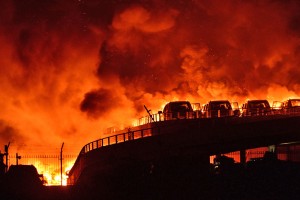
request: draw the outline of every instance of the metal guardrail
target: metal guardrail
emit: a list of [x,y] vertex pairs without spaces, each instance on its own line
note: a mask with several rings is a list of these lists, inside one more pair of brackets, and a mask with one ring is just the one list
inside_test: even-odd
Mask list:
[[252,109],[247,113],[243,115],[241,115],[241,117],[250,116],[255,116],[276,115],[288,115],[290,116],[295,115],[299,115],[300,113],[300,108],[289,108],[287,109],[271,108],[271,110],[267,111],[267,112],[261,109]]
[[[223,116],[222,115],[220,111],[221,110],[215,110],[211,111],[203,112],[200,110],[196,110],[192,112],[180,113],[159,113],[153,114],[150,116],[145,116],[140,118],[133,123],[133,126],[138,126],[146,124],[152,123],[154,118],[155,122],[172,120],[185,119],[197,119],[202,118],[221,117],[236,116],[234,110]],[[240,113],[239,117],[254,116],[276,115],[299,115],[300,113],[300,108],[295,108],[281,109],[274,107],[276,108],[272,108],[268,111],[267,111],[260,109],[253,109],[250,111],[246,113],[242,114],[242,109],[238,109],[239,113]],[[214,112],[216,114],[211,114]]]
[[74,166],[78,166],[76,168],[72,168],[68,175],[73,173],[72,177],[69,176],[68,182],[68,186],[73,184],[78,180],[76,180],[79,176],[83,167],[84,167],[81,159],[82,159],[85,154],[93,150],[103,147],[124,142],[138,139],[147,137],[152,136],[153,129],[157,128],[155,127],[150,127],[152,128],[148,128],[137,130],[132,130],[128,129],[128,131],[115,135],[99,139],[89,143],[84,146],[80,152],[74,164]]
[[151,136],[152,134],[153,127],[144,129],[136,130],[132,130],[128,129],[128,131],[123,133],[107,137],[96,140],[85,145],[82,149],[80,153],[80,154],[84,154],[92,150],[97,149],[102,147],[111,145],[128,141],[142,138]]
[[[125,132],[118,134],[99,139],[89,143],[84,146],[79,154],[84,154],[92,150],[111,145],[137,139],[151,136],[154,127],[150,128],[143,129],[137,130],[132,130],[129,128],[127,132]],[[167,113],[163,114],[161,113],[153,114],[150,116],[146,116],[139,119],[134,125],[138,126],[150,123],[154,122],[163,121],[183,119],[193,119],[206,118],[210,118],[210,115],[205,115],[200,112],[202,111],[195,111],[191,112],[183,113]],[[279,110],[277,109],[273,109],[267,112],[262,112],[262,110],[257,109],[256,111],[243,116],[253,116],[276,115],[300,115],[300,109],[283,109]],[[222,117],[219,113],[217,117]],[[232,112],[230,116],[234,116]],[[243,117],[242,115],[239,117]]]
[[200,110],[197,110],[195,111],[183,113],[176,112],[168,113],[158,113],[142,117],[137,120],[133,123],[133,126],[138,126],[150,123],[154,122],[164,121],[182,119],[194,119],[203,118]]

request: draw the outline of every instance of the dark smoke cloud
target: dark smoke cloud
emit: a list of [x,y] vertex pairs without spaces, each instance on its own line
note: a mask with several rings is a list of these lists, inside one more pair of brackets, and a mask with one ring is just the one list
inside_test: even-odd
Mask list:
[[245,2],[235,1],[135,1],[128,1],[126,6],[120,7],[116,6],[110,23],[106,41],[102,45],[100,52],[101,62],[98,69],[98,78],[107,83],[112,77],[116,78],[125,89],[127,98],[136,104],[136,109],[146,98],[140,91],[152,95],[153,100],[159,96],[167,99],[169,93],[181,98],[191,97],[200,101],[204,102],[210,99],[223,98],[242,100],[248,98],[270,98],[276,89],[290,91],[294,94],[299,94],[299,70],[295,67],[299,65],[299,14],[300,5],[298,1],[249,1]]
[[0,142],[3,144],[5,144],[9,142],[21,142],[26,138],[21,134],[20,134],[18,130],[12,126],[11,125],[7,125],[9,124],[3,120],[0,120]]
[[82,102],[80,107],[83,112],[87,112],[87,114],[91,117],[96,117],[100,115],[107,115],[107,113],[112,111],[116,106],[119,106],[120,100],[120,98],[113,92],[109,90],[102,89],[98,89],[100,90],[90,92],[85,95],[85,98]]

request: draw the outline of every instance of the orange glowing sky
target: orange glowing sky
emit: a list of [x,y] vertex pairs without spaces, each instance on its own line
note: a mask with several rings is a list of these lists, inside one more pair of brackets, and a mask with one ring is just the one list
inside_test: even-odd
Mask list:
[[11,142],[14,151],[46,153],[53,151],[58,152],[62,142],[65,142],[65,152],[78,153],[84,144],[104,136],[103,131],[111,126],[124,127],[131,123],[133,119],[146,115],[143,104],[154,111],[161,109],[161,105],[171,100],[184,99],[203,104],[212,99],[226,99],[242,103],[247,99],[254,99],[282,100],[300,95],[300,2],[296,0],[231,1],[205,0],[182,1],[154,0],[119,0],[105,1],[95,0],[41,1],[37,0],[19,1],[1,0],[0,25],[0,88],[0,145]]

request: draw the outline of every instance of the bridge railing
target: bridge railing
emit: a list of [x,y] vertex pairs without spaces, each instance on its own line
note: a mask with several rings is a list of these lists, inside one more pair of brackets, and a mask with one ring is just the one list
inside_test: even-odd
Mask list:
[[300,113],[300,107],[292,107],[294,108],[290,108],[282,109],[281,112],[286,115],[299,115]]
[[132,130],[128,129],[128,130],[129,131],[118,134],[99,139],[91,142],[85,145],[81,150],[74,164],[75,167],[76,165],[76,168],[73,167],[69,173],[68,184],[69,185],[70,185],[74,184],[77,180],[83,167],[82,160],[81,160],[86,153],[91,151],[102,147],[111,145],[121,143],[132,140],[134,140],[147,137],[152,136],[153,130],[158,127],[150,127],[152,128],[148,128],[136,130]]
[[200,110],[195,110],[197,111],[187,112],[183,112],[185,113],[179,112],[161,113],[152,114],[147,116],[142,117],[135,121],[133,125],[134,126],[138,126],[154,122],[165,121],[169,120],[186,119],[192,119],[203,118],[202,114]]
[[[171,120],[186,119],[194,119],[205,118],[218,117],[239,116],[234,113],[234,111],[225,116],[223,114],[222,115],[220,110],[214,110],[217,114],[211,115],[211,111],[207,112],[203,112],[200,110],[195,110],[197,111],[182,113],[175,113],[177,112],[169,113],[158,113],[146,116],[140,118],[134,122],[133,126],[138,126],[155,122]],[[242,112],[241,108],[239,112],[241,113],[239,117],[254,116],[278,115],[299,115],[300,113],[300,108],[296,107],[298,108],[281,109],[283,108],[271,108],[270,110],[260,109],[259,108],[255,109],[251,109],[251,111],[243,113]]]
[[154,127],[150,127],[152,128],[148,128],[137,130],[133,130],[129,129],[127,130],[129,131],[118,134],[110,136],[93,141],[85,145],[82,149],[80,153],[83,154],[84,154],[92,150],[97,149],[101,147],[107,146],[132,140],[138,139],[151,136]]
[[[153,127],[149,128],[136,130],[132,130],[128,129],[129,131],[96,140],[85,145],[80,152],[80,154],[77,159],[74,165],[79,165],[79,168],[75,169],[72,173],[75,174],[80,173],[81,164],[80,159],[81,155],[85,154],[88,152],[102,147],[120,143],[141,138],[152,136],[153,129],[157,127]],[[180,113],[166,113],[165,115],[161,113],[153,114],[152,115],[140,118],[136,123],[135,126],[137,126],[154,122],[171,120],[186,119],[211,118],[201,113],[200,109],[199,111],[189,112],[184,114]],[[246,116],[250,116],[273,115],[300,115],[300,108],[294,109],[284,109],[286,110],[281,109],[271,110],[266,113],[259,110],[255,110],[253,114],[245,115]]]
[[241,117],[248,116],[257,116],[274,115],[299,115],[300,113],[300,108],[290,108],[286,109],[278,108],[271,108],[270,110],[266,110],[257,108],[258,109],[251,109],[250,111],[243,113]]

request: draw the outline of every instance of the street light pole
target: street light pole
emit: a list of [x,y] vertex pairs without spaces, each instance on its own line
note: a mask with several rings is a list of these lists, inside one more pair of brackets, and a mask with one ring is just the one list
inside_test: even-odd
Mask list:
[[62,185],[62,163],[63,157],[62,159],[62,154],[64,143],[63,141],[61,148],[60,155],[61,172],[61,187]]
[[5,147],[4,145],[5,151],[6,161],[5,172],[9,171],[8,170],[8,159],[9,153],[8,152],[10,144],[10,141],[7,146],[6,144]]

